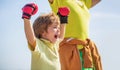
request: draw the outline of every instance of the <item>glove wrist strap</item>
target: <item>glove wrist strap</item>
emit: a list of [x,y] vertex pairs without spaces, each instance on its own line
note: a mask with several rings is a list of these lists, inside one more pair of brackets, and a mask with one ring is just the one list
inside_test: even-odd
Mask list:
[[61,16],[60,19],[60,23],[63,24],[67,24],[68,22],[68,16]]
[[23,13],[22,19],[23,18],[30,19],[31,17],[31,15],[26,13]]

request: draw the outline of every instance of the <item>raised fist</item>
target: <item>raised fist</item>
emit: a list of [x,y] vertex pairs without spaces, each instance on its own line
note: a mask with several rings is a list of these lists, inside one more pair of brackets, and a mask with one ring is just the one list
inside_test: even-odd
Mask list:
[[22,13],[22,18],[30,19],[32,15],[36,14],[38,10],[38,6],[34,3],[29,3],[25,5],[22,9],[23,15]]
[[62,24],[64,24],[68,22],[68,16],[70,12],[70,9],[67,7],[61,7],[58,9],[58,13],[57,13],[60,18],[61,25]]

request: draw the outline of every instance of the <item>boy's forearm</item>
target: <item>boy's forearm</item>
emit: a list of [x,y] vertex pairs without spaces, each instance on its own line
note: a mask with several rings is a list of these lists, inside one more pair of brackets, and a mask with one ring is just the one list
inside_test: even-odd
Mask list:
[[66,26],[66,24],[60,24],[60,39],[64,39],[65,32]]
[[57,13],[60,19],[60,24],[61,22],[60,27],[60,39],[62,39],[63,41],[65,33],[66,25],[68,22],[68,16],[70,12],[70,9],[67,7],[61,7],[59,8],[58,9],[58,13]]
[[24,18],[23,21],[24,19],[24,27],[25,33],[27,40],[28,41],[30,45],[35,47],[35,43],[36,41],[33,29],[31,25],[30,20]]

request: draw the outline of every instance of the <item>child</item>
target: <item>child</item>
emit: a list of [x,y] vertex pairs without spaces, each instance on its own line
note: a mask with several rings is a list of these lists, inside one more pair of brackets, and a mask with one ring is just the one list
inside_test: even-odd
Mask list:
[[60,59],[59,61],[59,56],[58,52],[59,44],[63,39],[64,37],[65,25],[67,22],[68,15],[69,13],[69,9],[66,7],[62,7],[58,9],[58,16],[60,17],[60,21],[59,19],[54,13],[44,14],[40,16],[35,20],[33,24],[33,29],[31,26],[30,17],[35,14],[38,10],[38,9],[37,5],[33,3],[28,3],[30,4],[26,4],[22,9],[23,13],[22,17],[24,21],[24,27],[26,36],[28,43],[30,49],[32,54],[32,58],[31,69],[34,70],[61,70]]

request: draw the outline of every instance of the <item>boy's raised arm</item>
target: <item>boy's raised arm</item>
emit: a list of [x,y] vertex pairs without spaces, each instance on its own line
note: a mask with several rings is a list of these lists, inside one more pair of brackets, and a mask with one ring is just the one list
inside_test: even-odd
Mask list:
[[57,13],[60,19],[60,24],[61,22],[60,27],[60,39],[63,39],[64,38],[65,30],[66,26],[65,26],[68,22],[68,16],[70,12],[70,9],[67,7],[61,7],[59,8],[58,9],[58,13]]
[[31,45],[34,49],[36,45],[36,41],[35,37],[32,26],[31,25],[30,20],[24,18],[24,29],[27,40],[30,45]]
[[31,25],[30,19],[32,15],[36,14],[36,13],[38,10],[38,6],[37,5],[33,3],[28,3],[30,4],[26,4],[22,9],[23,15],[22,13],[22,18],[24,21],[24,28],[26,37],[28,42],[32,47],[33,48],[35,48],[36,42],[36,41],[33,29]]

